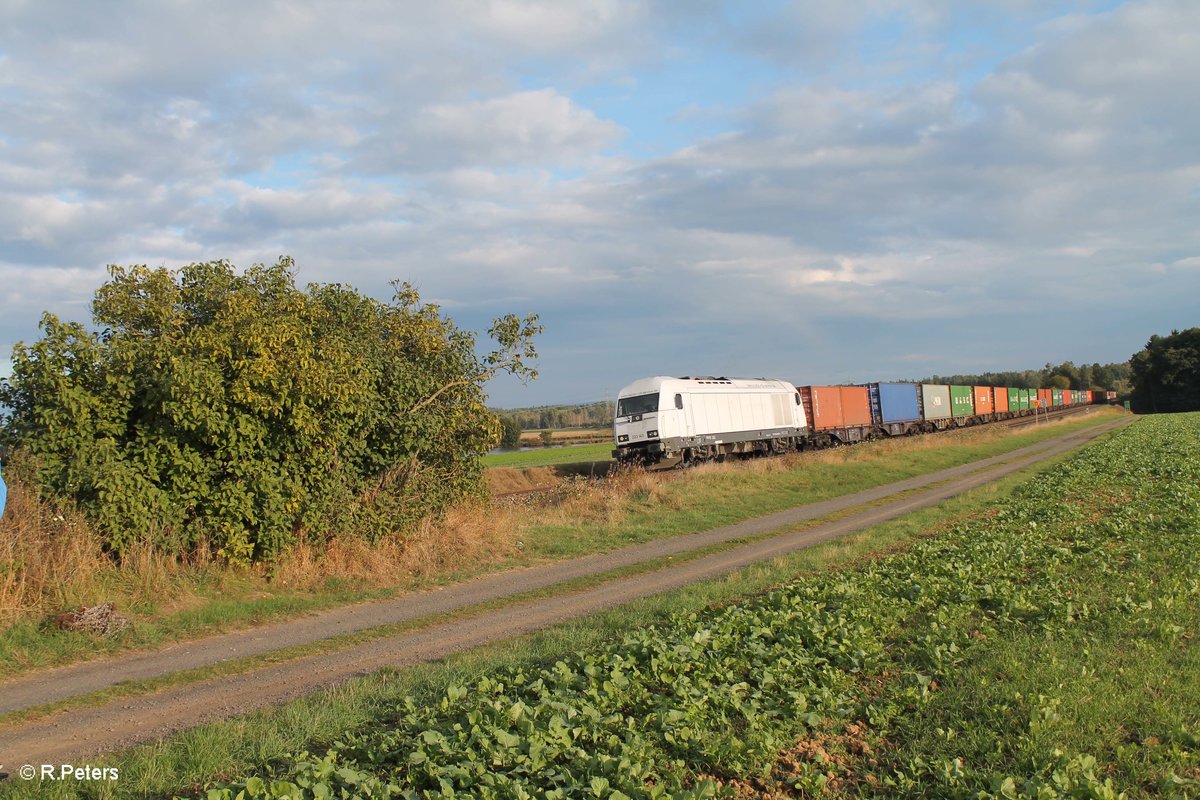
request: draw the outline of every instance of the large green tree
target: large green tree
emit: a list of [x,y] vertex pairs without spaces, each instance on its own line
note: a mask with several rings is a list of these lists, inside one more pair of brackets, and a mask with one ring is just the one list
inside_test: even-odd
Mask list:
[[170,550],[208,545],[235,562],[272,557],[304,534],[315,538],[342,531],[372,536],[407,527],[482,489],[479,456],[497,444],[501,425],[485,405],[484,383],[498,371],[533,378],[534,338],[541,329],[535,316],[498,318],[490,331],[495,349],[478,355],[474,335],[459,329],[408,285],[397,282],[392,302],[380,302],[342,284],[295,286],[292,259],[239,271],[226,261],[193,264],[178,270],[110,267],[110,280],[97,291],[93,305],[94,329],[45,314],[40,341],[14,348],[12,378],[0,383],[0,402],[8,407],[2,438],[34,455],[47,493],[76,500],[88,513],[116,552],[148,536]]
[[1200,410],[1200,326],[1173,332],[1167,337],[1153,335],[1143,350],[1133,355],[1130,362],[1132,370],[1132,406],[1138,412],[1179,412]]

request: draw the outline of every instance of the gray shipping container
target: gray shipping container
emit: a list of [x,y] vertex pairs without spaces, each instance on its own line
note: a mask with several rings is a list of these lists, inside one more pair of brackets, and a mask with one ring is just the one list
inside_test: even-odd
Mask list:
[[950,398],[950,390],[948,385],[937,385],[921,384],[924,420],[933,420],[950,418],[952,413]]

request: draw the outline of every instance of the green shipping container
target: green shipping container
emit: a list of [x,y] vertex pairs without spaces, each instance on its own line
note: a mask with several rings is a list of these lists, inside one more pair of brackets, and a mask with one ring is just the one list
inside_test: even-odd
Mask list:
[[1021,409],[1020,400],[1020,394],[1018,388],[1007,388],[1008,396],[1009,412],[1016,412]]
[[1023,410],[1029,410],[1031,407],[1031,394],[1029,389],[1019,389],[1020,397],[1020,408]]
[[1063,405],[1063,390],[1059,389],[1052,389],[1052,405],[1056,407]]
[[972,393],[972,387],[968,386],[957,386],[951,385],[950,389],[952,417],[968,417],[974,415],[974,409]]

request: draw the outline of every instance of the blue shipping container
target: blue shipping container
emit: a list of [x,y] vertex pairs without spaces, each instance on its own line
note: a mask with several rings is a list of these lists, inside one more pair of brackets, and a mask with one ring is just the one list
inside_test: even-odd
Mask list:
[[873,421],[877,424],[887,424],[919,421],[921,419],[917,384],[907,383],[880,383],[868,385],[871,399]]

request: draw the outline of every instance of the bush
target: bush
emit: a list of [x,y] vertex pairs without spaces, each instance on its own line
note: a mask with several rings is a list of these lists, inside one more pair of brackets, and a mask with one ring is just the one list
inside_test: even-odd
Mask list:
[[272,266],[256,265],[240,274],[226,261],[193,264],[178,270],[110,267],[110,280],[95,293],[93,315],[99,334],[46,313],[39,342],[14,347],[12,378],[0,383],[0,402],[11,409],[1,431],[5,441],[33,452],[42,466],[38,477],[47,493],[76,499],[116,552],[151,534],[164,549],[186,548],[211,541],[220,555],[238,562],[271,557],[290,545],[302,530],[316,536],[347,528],[371,536],[407,528],[483,487],[479,457],[497,444],[500,422],[484,407],[484,382],[502,370],[526,379],[537,375],[525,362],[537,356],[531,340],[541,329],[535,316],[497,318],[490,332],[498,348],[482,358],[476,354],[474,334],[460,330],[407,284],[397,283],[392,303],[379,302],[341,284],[295,286],[292,259],[284,257]]
[[520,442],[522,430],[516,421],[507,416],[500,418],[502,428],[500,440],[500,447],[507,449],[515,449],[520,446]]

